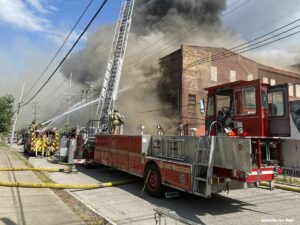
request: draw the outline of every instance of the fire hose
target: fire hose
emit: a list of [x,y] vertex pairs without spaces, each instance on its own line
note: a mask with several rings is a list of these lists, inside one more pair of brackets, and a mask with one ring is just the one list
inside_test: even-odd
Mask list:
[[0,172],[3,171],[37,171],[54,172],[70,172],[68,168],[24,168],[20,167],[22,168],[0,168]]
[[36,183],[16,182],[0,182],[0,186],[11,187],[15,187],[34,188],[45,188],[64,189],[92,189],[103,188],[121,185],[132,183],[137,181],[137,179],[131,179],[127,180],[124,180],[108,182],[103,183],[87,184],[67,184],[47,183]]
[[[279,184],[274,184],[274,187],[278,189],[282,189],[283,190],[296,192],[300,193],[300,187],[291,186]],[[269,185],[268,183],[264,182],[260,182],[260,185],[268,187]]]

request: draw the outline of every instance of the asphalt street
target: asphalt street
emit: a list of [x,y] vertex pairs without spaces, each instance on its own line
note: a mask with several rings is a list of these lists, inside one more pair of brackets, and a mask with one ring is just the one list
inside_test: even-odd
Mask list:
[[[256,188],[240,190],[233,190],[228,193],[222,193],[213,195],[211,199],[206,199],[185,193],[181,193],[180,198],[166,199],[151,198],[146,192],[141,198],[140,194],[144,185],[140,182],[121,186],[101,189],[85,190],[68,190],[75,196],[113,224],[139,224],[151,225],[155,224],[154,213],[154,208],[161,208],[168,211],[173,214],[197,224],[256,224],[300,224],[300,216],[299,212],[300,204],[300,193],[278,190],[271,191],[263,188]],[[56,183],[69,183],[76,184],[114,181],[115,180],[125,179],[132,176],[125,173],[107,167],[101,166],[100,167],[89,169],[82,167],[78,167],[78,172],[70,174],[60,173],[49,173],[49,175]],[[38,167],[57,167],[57,165],[50,164],[45,158],[39,158],[31,157],[29,162]],[[165,224],[179,224],[172,219],[168,218]]]

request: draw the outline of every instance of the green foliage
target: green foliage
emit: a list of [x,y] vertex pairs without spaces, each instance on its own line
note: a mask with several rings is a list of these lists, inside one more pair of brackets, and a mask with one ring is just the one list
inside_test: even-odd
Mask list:
[[14,103],[14,97],[11,95],[0,96],[0,133],[1,133],[5,134],[9,132],[10,128],[11,128],[12,122]]

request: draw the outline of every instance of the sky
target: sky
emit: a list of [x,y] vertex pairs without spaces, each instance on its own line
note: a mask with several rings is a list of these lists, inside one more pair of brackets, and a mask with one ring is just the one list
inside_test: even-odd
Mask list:
[[[45,75],[37,84],[33,89],[32,86],[42,72],[46,67],[79,17],[91,0],[0,0],[0,63],[1,67],[0,78],[0,96],[6,94],[12,94],[19,99],[22,85],[25,82],[24,100],[28,99],[34,92],[45,80],[51,73],[77,38],[77,37],[92,17],[102,2],[102,0],[94,0],[92,4],[62,50],[57,59],[49,69]],[[98,16],[86,34],[75,48],[74,52],[84,47],[85,41],[88,34],[100,26],[115,23],[119,13],[121,0],[109,0],[104,9]],[[64,79],[59,71],[41,94],[37,100],[43,100],[38,110],[42,111],[46,111],[50,114],[57,109],[52,109],[56,104],[47,109],[47,99],[52,98],[55,93],[56,84],[61,83]],[[23,110],[31,112],[26,114],[31,117],[33,104],[31,104]],[[62,84],[62,89],[67,89],[68,83]],[[54,93],[47,96],[48,92]]]
[[[33,72],[31,68],[34,68],[34,73],[41,73],[62,42],[89,2],[91,0],[0,0],[0,54],[1,68],[0,80],[1,94],[10,91],[8,83],[14,82],[29,72]],[[97,18],[88,32],[93,32],[93,30],[99,26],[107,24],[114,23],[119,13],[119,7],[121,0],[108,1],[103,11]],[[71,36],[67,44],[58,58],[62,58],[63,54],[75,40],[103,0],[95,0],[78,26],[75,31]],[[77,49],[84,46],[86,35],[77,47]]]
[[[12,94],[18,98],[23,83],[26,82],[24,99],[27,100],[52,72],[97,9],[103,0],[94,0],[90,8],[53,64],[43,78],[33,88],[32,86],[57,50],[72,27],[87,5],[91,0],[0,0],[0,95]],[[300,0],[227,0],[227,8],[221,17],[225,28],[245,42],[299,18],[300,18]],[[273,66],[281,67],[300,62],[299,34],[270,46],[245,54],[246,56]],[[59,71],[38,98],[39,104],[39,111],[43,111],[50,116],[55,113],[58,107],[65,107],[66,102],[55,101],[59,98],[58,89],[67,91],[68,83]],[[104,8],[74,51],[84,48],[87,36],[99,27],[115,23],[119,13],[121,0],[109,0]],[[32,102],[28,107],[23,109],[27,117],[32,117]],[[223,46],[229,48],[233,46]],[[53,101],[53,105],[48,103]]]

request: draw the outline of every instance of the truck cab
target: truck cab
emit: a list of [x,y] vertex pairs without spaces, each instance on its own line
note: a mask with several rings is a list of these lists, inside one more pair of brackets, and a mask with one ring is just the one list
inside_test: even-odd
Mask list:
[[225,132],[228,136],[246,136],[269,137],[290,137],[290,123],[288,95],[288,84],[282,84],[271,86],[268,84],[261,83],[259,79],[251,81],[238,81],[211,87],[204,89],[208,92],[205,129],[207,135],[218,135]]

